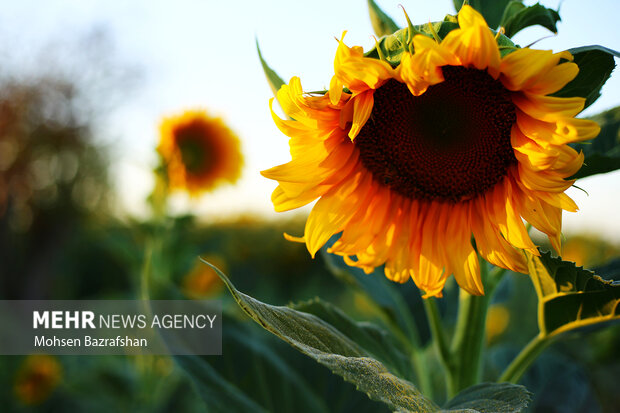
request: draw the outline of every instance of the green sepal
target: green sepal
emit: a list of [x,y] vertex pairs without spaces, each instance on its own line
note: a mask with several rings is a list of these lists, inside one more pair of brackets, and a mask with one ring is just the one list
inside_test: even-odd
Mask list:
[[579,66],[579,72],[576,77],[559,91],[553,94],[553,96],[560,97],[584,97],[586,100],[584,109],[596,101],[601,95],[600,91],[602,87],[609,78],[615,67],[614,57],[620,57],[620,53],[614,50],[606,48],[602,46],[594,45],[575,48],[567,50],[574,56],[573,62]]
[[592,272],[576,266],[573,262],[564,261],[560,258],[554,258],[547,252],[538,257],[526,252],[529,273],[537,293],[538,299],[538,321],[541,338],[551,338],[565,332],[602,323],[620,319],[620,284],[604,280]]
[[525,28],[532,26],[539,25],[549,30],[554,33],[557,33],[557,22],[561,20],[559,13],[555,10],[547,8],[537,3],[531,6],[526,6],[520,1],[516,0],[509,3],[506,7],[500,23],[500,27],[504,27],[506,36],[513,37],[516,33]]
[[571,144],[575,149],[583,151],[585,157],[583,166],[571,179],[582,178],[593,175],[602,173],[606,173],[620,169],[620,106],[588,118],[597,122],[601,128],[600,134],[592,141],[585,144]]
[[[409,28],[403,28],[390,35],[384,36],[379,39],[377,44],[388,63],[393,67],[399,66],[403,52],[410,50],[407,40],[412,38],[409,34]],[[422,34],[434,39],[433,31],[440,39],[444,39],[451,31],[459,28],[456,16],[450,15],[446,15],[443,21],[434,22],[421,25],[414,25],[413,27],[416,34]],[[503,56],[517,49],[515,45],[507,36],[500,34],[497,38],[497,43],[500,48],[500,54]],[[380,56],[377,50],[377,45],[364,54],[368,57],[380,59]]]
[[285,84],[281,77],[273,70],[270,67],[266,62],[263,57],[259,46],[258,39],[256,39],[256,46],[261,65],[266,76],[269,85],[275,97],[277,93],[281,86]]
[[[409,50],[407,39],[411,38],[408,27],[397,31],[390,35],[381,37],[378,41],[378,45],[389,64],[395,67],[399,65],[404,52]],[[433,38],[433,30],[442,39],[451,31],[458,28],[458,24],[454,20],[454,16],[447,16],[444,21],[428,23],[423,25],[413,25],[416,34],[422,34],[427,36]],[[379,59],[380,56],[377,50],[377,45],[364,55],[368,57]],[[432,24],[432,29],[428,26]]]
[[378,37],[380,37],[391,34],[399,30],[399,28],[393,20],[385,13],[379,7],[374,0],[368,0],[368,4],[369,14],[372,26],[375,33]]

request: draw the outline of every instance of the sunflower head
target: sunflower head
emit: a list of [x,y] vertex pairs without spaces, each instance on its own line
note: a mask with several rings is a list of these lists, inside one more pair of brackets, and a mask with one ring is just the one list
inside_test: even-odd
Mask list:
[[167,174],[168,184],[171,189],[179,189],[188,191],[192,195],[197,195],[203,192],[212,190],[224,182],[235,183],[240,176],[243,159],[240,150],[239,138],[231,131],[221,119],[208,116],[205,111],[197,110],[190,110],[180,115],[163,118],[160,128],[160,141],[157,149],[163,161]]
[[304,95],[299,78],[294,78],[279,90],[277,99],[291,120],[274,119],[280,130],[290,137],[292,162],[263,171],[263,175],[279,182],[271,198],[277,212],[296,208],[318,199],[306,223],[304,236],[296,239],[305,243],[312,256],[335,234],[341,235],[328,251],[343,256],[346,263],[370,272],[383,264],[386,277],[399,283],[411,279],[429,296],[440,296],[447,277],[453,274],[461,287],[473,294],[483,294],[478,254],[494,265],[520,272],[527,272],[523,249],[538,255],[537,247],[530,239],[524,220],[546,234],[555,248],[560,251],[562,210],[577,211],[575,203],[563,192],[574,183],[570,178],[583,164],[583,154],[567,145],[596,137],[600,128],[592,121],[574,118],[584,108],[584,98],[552,97],[579,73],[570,53],[499,46],[506,38],[493,32],[479,13],[466,4],[445,32],[410,35],[399,32],[402,48],[387,58],[381,53],[365,55],[360,47],[348,47],[342,38],[337,49],[330,89],[323,95]]

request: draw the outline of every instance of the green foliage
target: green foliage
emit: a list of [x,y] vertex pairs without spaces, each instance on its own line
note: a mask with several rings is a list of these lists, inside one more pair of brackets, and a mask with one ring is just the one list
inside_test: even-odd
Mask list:
[[385,365],[388,369],[401,377],[410,379],[409,375],[411,374],[409,361],[406,355],[407,353],[394,338],[381,328],[375,324],[366,322],[355,322],[348,317],[343,311],[336,307],[317,298],[313,300],[294,305],[293,309],[306,313],[312,314],[336,328],[346,336],[366,350],[371,356]]
[[505,383],[483,383],[471,387],[461,392],[446,404],[444,407],[450,411],[472,411],[466,409],[483,412],[508,413],[519,412],[526,408],[531,399],[531,394],[524,387],[512,385]]
[[586,100],[584,109],[596,101],[600,96],[600,92],[602,87],[609,78],[615,67],[614,57],[620,57],[620,53],[616,51],[597,45],[574,48],[567,50],[574,56],[574,61],[579,67],[579,72],[577,76],[563,88],[552,96],[561,97],[584,97]]
[[[390,342],[385,333],[376,327],[353,322],[343,313],[330,306],[318,301],[302,304],[298,307],[314,312],[336,324],[340,329],[313,314],[296,310],[289,307],[278,307],[263,303],[237,290],[227,277],[216,268],[212,267],[225,283],[237,303],[258,324],[295,348],[355,385],[357,389],[367,394],[371,399],[383,402],[392,410],[407,412],[437,412],[441,409],[429,399],[420,393],[412,383],[390,372],[382,362],[372,357],[375,354],[387,360],[389,364],[400,363],[393,358],[396,353],[389,354],[379,350],[378,346]],[[470,411],[521,411],[530,398],[524,387],[504,384],[479,386],[460,395],[458,399],[449,402],[450,411],[461,411],[466,408]]]
[[256,46],[261,65],[266,76],[269,85],[275,97],[279,89],[285,83],[279,75],[273,70],[269,66],[262,56],[258,41],[256,38]]
[[[498,27],[506,9],[511,0],[469,0],[468,4],[483,15],[488,24],[492,28],[496,28]],[[464,1],[462,0],[453,0],[454,7],[458,12],[464,3]]]
[[375,33],[378,37],[380,37],[391,34],[400,29],[393,20],[379,8],[375,1],[371,0],[368,0],[368,8],[372,26]]
[[356,385],[359,390],[365,392],[371,399],[384,402],[393,410],[408,411],[437,411],[437,406],[423,395],[409,382],[390,373],[382,363],[370,357],[370,353],[343,333],[314,315],[295,310],[288,307],[276,307],[261,302],[236,290],[228,278],[214,267],[218,274],[226,284],[234,298],[243,310],[255,321],[272,333],[350,382]]
[[[459,28],[456,17],[451,15],[446,15],[443,21],[431,22],[420,25],[413,25],[409,28],[400,29],[392,34],[384,36],[378,40],[378,44],[381,54],[377,51],[377,46],[374,47],[365,54],[368,57],[380,59],[382,54],[391,66],[395,67],[399,65],[404,52],[409,51],[412,37],[410,34],[410,29],[414,36],[420,34],[433,38],[436,34],[439,39],[443,39],[451,31]],[[499,35],[497,39],[498,46],[502,47],[501,54],[504,55],[515,49],[514,43],[505,35]],[[415,52],[411,46],[411,51]]]
[[322,251],[322,255],[331,273],[347,285],[363,292],[379,307],[386,317],[396,334],[402,333],[406,336],[405,340],[409,345],[422,346],[428,342],[430,333],[423,306],[419,291],[413,283],[396,284],[388,280],[382,273],[382,268],[372,274],[366,274],[360,269],[353,268],[346,265],[341,257],[326,252],[325,247]]
[[283,350],[281,345],[269,337],[249,328],[251,326],[226,315],[224,321],[226,327],[223,333],[224,350],[229,357],[176,356],[176,361],[188,374],[200,395],[211,412],[249,411],[264,412],[329,412],[328,404],[335,404],[335,400],[325,397],[314,384],[324,382],[325,373],[321,375],[320,366],[313,368],[295,366],[293,362],[285,359],[287,352]]
[[616,107],[602,113],[588,118],[597,122],[601,128],[600,134],[590,143],[583,145],[572,145],[579,150],[583,150],[585,157],[583,166],[572,178],[581,178],[601,173],[605,173],[620,169],[620,107]]
[[501,27],[504,27],[506,36],[512,37],[521,30],[530,26],[539,25],[546,28],[554,33],[557,33],[557,22],[561,20],[559,13],[552,9],[547,8],[537,3],[531,6],[524,6],[521,1],[511,1],[505,8],[500,24]]
[[614,283],[604,280],[595,274],[580,267],[576,267],[574,263],[563,261],[559,258],[552,257],[550,253],[543,253],[540,258],[528,253],[528,269],[539,299],[538,322],[541,336],[549,338],[571,330],[615,320],[620,319],[620,283]]
[[[379,48],[386,59],[393,67],[399,66],[402,53],[409,49],[407,40],[411,38],[409,34],[409,28],[405,28],[397,31],[390,35],[384,36],[378,41]],[[441,38],[445,37],[450,31],[458,28],[458,24],[454,20],[453,16],[447,16],[444,21],[428,23],[423,25],[417,25],[413,26],[414,30],[414,34],[423,34],[433,38],[433,30]],[[366,56],[378,59],[381,57],[375,46],[374,48],[367,52]]]

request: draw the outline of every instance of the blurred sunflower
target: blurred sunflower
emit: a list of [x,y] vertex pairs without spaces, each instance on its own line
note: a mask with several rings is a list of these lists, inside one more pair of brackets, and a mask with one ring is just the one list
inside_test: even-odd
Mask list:
[[46,400],[61,381],[62,375],[62,368],[56,357],[45,355],[29,355],[24,361],[17,373],[14,387],[14,391],[17,398],[25,404],[32,405],[39,404]]
[[212,190],[224,182],[235,183],[240,176],[243,159],[240,149],[240,143],[238,138],[220,118],[210,118],[204,110],[190,110],[180,115],[164,118],[160,127],[161,140],[157,149],[162,157],[166,167],[169,188],[186,190],[193,196]]
[[488,344],[492,343],[506,331],[510,321],[510,313],[504,305],[500,304],[495,304],[488,307],[485,332],[486,330],[486,340]]
[[553,247],[560,250],[561,210],[576,211],[578,206],[563,192],[575,182],[567,179],[581,167],[584,157],[566,144],[596,137],[600,128],[592,121],[573,118],[583,109],[584,99],[547,96],[559,90],[577,75],[578,69],[570,54],[522,48],[501,57],[497,41],[481,15],[469,6],[464,6],[457,17],[460,28],[452,31],[440,42],[420,34],[412,38],[415,54],[404,52],[400,64],[395,69],[385,61],[364,57],[361,47],[347,47],[341,38],[335,60],[335,73],[328,92],[321,96],[303,94],[299,78],[294,77],[276,95],[285,113],[296,121],[273,118],[280,130],[290,137],[292,162],[263,171],[263,175],[280,183],[271,197],[277,212],[294,209],[320,198],[307,219],[304,237],[288,239],[304,242],[313,257],[333,234],[341,233],[339,240],[327,251],[343,256],[348,265],[359,267],[369,273],[384,263],[386,277],[401,283],[411,278],[428,296],[440,296],[447,277],[452,273],[462,288],[473,294],[484,294],[477,255],[472,242],[472,234],[478,251],[489,263],[520,272],[527,272],[522,249],[538,255],[521,218],[548,235]]

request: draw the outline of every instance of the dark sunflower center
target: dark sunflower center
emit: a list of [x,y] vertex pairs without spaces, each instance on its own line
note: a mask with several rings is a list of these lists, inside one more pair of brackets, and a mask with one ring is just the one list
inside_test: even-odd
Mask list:
[[430,87],[423,95],[413,96],[405,84],[392,79],[375,91],[373,109],[370,117],[354,141],[360,152],[362,163],[378,181],[406,197],[417,199],[457,202],[483,193],[501,180],[506,174],[508,166],[516,162],[510,140],[511,127],[516,121],[515,109],[508,92],[501,83],[484,71],[456,66],[444,66],[443,70],[444,82]]
[[209,168],[213,161],[213,150],[207,139],[205,138],[205,134],[209,132],[204,126],[198,123],[192,123],[178,128],[175,132],[176,142],[180,150],[183,163],[187,171],[194,174],[202,172]]

